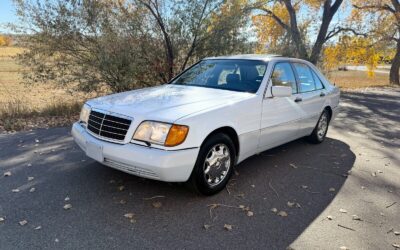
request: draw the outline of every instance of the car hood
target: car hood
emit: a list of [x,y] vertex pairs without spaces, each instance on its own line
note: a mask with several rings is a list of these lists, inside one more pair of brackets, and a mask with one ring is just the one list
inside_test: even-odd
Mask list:
[[254,94],[225,90],[210,88],[189,86],[173,85],[168,84],[159,86],[120,93],[93,99],[87,102],[92,108],[108,111],[143,120],[157,120],[169,122],[173,122],[180,118],[203,110],[221,106],[229,105],[241,100],[249,98],[254,96]]

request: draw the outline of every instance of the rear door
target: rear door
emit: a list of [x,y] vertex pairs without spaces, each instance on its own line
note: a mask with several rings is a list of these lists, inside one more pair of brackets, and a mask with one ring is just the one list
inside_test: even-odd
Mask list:
[[318,120],[324,105],[325,98],[325,91],[322,83],[318,77],[312,69],[307,65],[303,63],[294,62],[296,63],[292,63],[296,76],[298,84],[299,96],[299,100],[297,103],[302,111],[302,115],[299,133],[303,135],[307,135],[311,133],[315,126]]
[[[292,97],[272,97],[271,93],[266,92],[262,104],[262,109],[261,130],[259,144],[260,151],[262,151],[277,146],[292,140],[298,137],[299,122],[302,116],[302,112],[295,101],[298,96],[298,92],[296,82],[296,78],[292,67],[289,62],[282,61],[275,64],[269,81],[269,85],[276,86],[288,86],[292,87]],[[270,91],[270,89],[267,85],[267,90]]]

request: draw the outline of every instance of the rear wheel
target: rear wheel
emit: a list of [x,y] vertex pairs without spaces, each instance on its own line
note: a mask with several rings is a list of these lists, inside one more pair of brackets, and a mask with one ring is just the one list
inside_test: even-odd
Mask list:
[[206,140],[200,149],[199,155],[190,178],[190,182],[196,191],[205,195],[212,195],[219,192],[225,187],[232,173],[235,161],[236,151],[232,140],[226,134],[220,133],[212,136]]
[[320,117],[316,126],[310,136],[308,136],[308,140],[313,143],[317,144],[323,142],[326,136],[328,129],[330,119],[330,115],[328,111],[328,110],[325,109],[322,113]]

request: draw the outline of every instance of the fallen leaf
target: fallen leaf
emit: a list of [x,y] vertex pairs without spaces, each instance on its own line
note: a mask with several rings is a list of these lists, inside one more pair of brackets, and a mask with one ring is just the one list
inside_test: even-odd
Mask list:
[[346,173],[349,175],[353,174],[352,173],[352,170],[350,170]]
[[355,220],[362,221],[362,220],[359,216],[355,215],[352,215],[352,219]]
[[277,213],[278,212],[277,208],[273,208],[271,210],[273,213]]
[[394,231],[395,236],[396,235],[400,235],[400,232],[398,231]]
[[384,213],[381,212],[380,215],[383,216],[384,216]]
[[28,177],[28,181],[32,181],[34,178],[35,177]]
[[343,213],[347,213],[347,210],[341,208],[339,211],[339,212]]
[[123,186],[119,186],[118,189],[120,191],[122,191],[126,188]]
[[162,203],[158,201],[157,202],[153,202],[152,205],[154,208],[160,208],[162,205]]
[[328,215],[327,218],[329,220],[333,220],[333,217],[330,215]]
[[297,169],[298,168],[295,164],[291,163],[292,164],[289,164],[292,168]]
[[5,221],[5,218],[4,217],[0,217],[0,223]]
[[366,189],[366,187],[362,186],[361,185],[361,189]]
[[301,205],[298,203],[296,203],[296,207],[299,208],[301,208]]
[[247,216],[251,217],[252,216],[255,214],[251,211],[248,211],[247,214]]
[[335,192],[336,191],[335,188],[331,187],[330,189],[329,187],[329,192]]
[[12,189],[12,192],[17,193],[21,191],[18,189]]
[[229,224],[224,224],[224,229],[228,231],[231,231],[233,228],[233,226]]
[[72,205],[70,204],[65,204],[63,208],[66,210],[73,208],[72,207]]
[[23,226],[27,224],[28,222],[25,220],[23,220],[18,223],[22,226]]
[[306,189],[309,187],[305,185],[302,185],[301,188]]
[[33,229],[35,230],[39,230],[43,227],[40,226],[38,226]]
[[246,207],[243,205],[239,205],[239,208],[244,209]]
[[376,173],[376,172],[372,172],[371,174],[374,178],[375,177],[377,176]]
[[4,173],[4,176],[7,177],[12,175],[13,174],[9,171],[8,171]]
[[281,216],[282,217],[286,217],[289,215],[284,211],[280,211],[277,215]]
[[129,219],[133,219],[134,215],[134,213],[128,213],[124,214],[124,218],[125,217]]
[[207,229],[211,228],[211,225],[205,224],[203,226],[205,230],[209,230]]
[[348,250],[350,249],[345,246],[341,246],[340,249],[341,250]]
[[289,207],[293,207],[295,204],[295,202],[292,202],[288,201],[287,204]]
[[35,192],[35,188],[33,187],[28,191],[32,193],[33,192]]
[[400,248],[400,244],[394,243],[391,245],[395,248]]
[[378,173],[383,173],[383,171],[382,170],[378,170]]
[[65,201],[69,201],[71,199],[67,196],[64,200]]

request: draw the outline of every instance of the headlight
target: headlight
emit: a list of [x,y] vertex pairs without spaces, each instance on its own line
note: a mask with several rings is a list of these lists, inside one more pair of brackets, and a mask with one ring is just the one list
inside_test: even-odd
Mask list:
[[186,138],[189,128],[186,126],[159,122],[149,121],[145,121],[140,124],[135,133],[132,139],[162,145],[170,147],[178,145],[183,143]]
[[80,117],[80,122],[86,124],[88,123],[89,116],[91,109],[90,105],[84,104],[81,110]]

